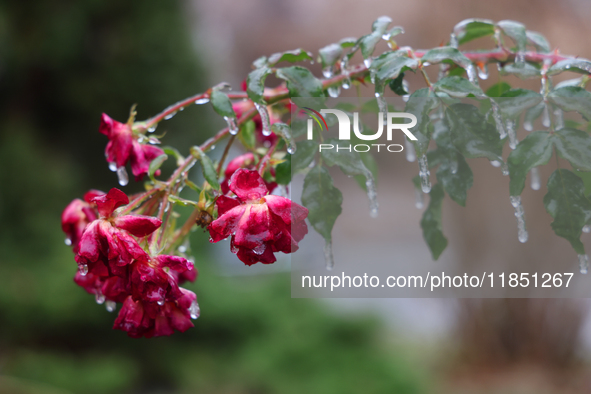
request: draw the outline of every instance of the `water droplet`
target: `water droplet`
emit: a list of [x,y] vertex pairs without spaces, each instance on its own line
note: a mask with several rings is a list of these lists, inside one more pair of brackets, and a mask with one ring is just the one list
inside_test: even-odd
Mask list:
[[331,86],[327,88],[328,93],[330,97],[335,98],[339,97],[340,93],[340,86]]
[[478,77],[482,80],[487,80],[489,76],[488,67],[486,64],[482,64],[482,65],[478,67]]
[[238,253],[239,249],[239,248],[232,243],[230,249],[233,254],[234,254]]
[[114,162],[109,162],[108,165],[109,170],[113,172],[116,172],[117,170],[117,164]]
[[424,193],[429,193],[431,190],[431,183],[429,177],[430,173],[429,168],[427,156],[424,154],[418,159],[419,167],[419,175],[421,179],[421,188]]
[[270,119],[268,111],[266,106],[255,102],[255,106],[261,118],[262,128],[262,134],[265,136],[270,136],[272,132],[270,128]]
[[127,172],[125,167],[123,166],[118,168],[117,169],[117,173],[118,181],[121,186],[125,186],[128,184],[129,180]]
[[474,84],[478,84],[477,74],[475,68],[473,64],[471,64],[466,67],[466,71],[469,81],[473,83]]
[[527,242],[528,238],[528,233],[526,228],[524,211],[520,196],[510,196],[510,200],[513,207],[515,211],[514,213],[517,220],[518,230],[518,238],[519,242],[523,243]]
[[457,48],[459,44],[458,41],[457,36],[453,33],[450,34],[449,46],[454,47],[452,48]]
[[541,121],[543,126],[548,128],[551,124],[548,105],[545,101],[544,103],[544,107],[542,113],[542,119]]
[[70,246],[72,245],[72,240],[69,238],[65,238],[65,245]]
[[166,115],[165,115],[164,119],[167,120],[168,120],[172,118],[176,115],[178,111],[173,111],[175,112],[170,113]]
[[200,308],[196,300],[194,300],[188,309],[191,319],[193,319],[194,320],[199,318],[200,314]]
[[104,303],[106,299],[105,295],[103,294],[102,293],[100,289],[97,289],[95,293],[95,299],[96,303],[100,305]]
[[349,77],[345,77],[347,78],[343,79],[342,86],[342,88],[346,90],[350,89],[351,85],[351,81]]
[[415,188],[415,207],[418,209],[422,209],[424,206],[424,200],[422,190],[416,187]]
[[564,128],[564,119],[563,112],[560,108],[556,108],[553,113],[554,115],[554,129],[557,130]]
[[266,245],[263,243],[257,246],[258,247],[253,248],[253,253],[255,253],[257,255],[261,255],[265,252],[266,248]]
[[507,176],[509,175],[509,171],[507,163],[502,163],[501,168],[502,174],[503,176]]
[[545,74],[544,72],[541,79],[541,84],[540,93],[541,95],[545,96],[547,95],[548,85],[548,79]]
[[158,300],[157,303],[159,306],[163,306],[165,303],[166,302],[162,299],[160,300]]
[[156,125],[151,127],[150,127],[146,130],[150,133],[154,133],[156,130],[157,126]]
[[490,162],[493,167],[501,167],[502,163],[499,161],[495,160],[491,160]]
[[500,113],[500,109],[497,103],[492,99],[490,100],[491,104],[493,117],[498,133],[499,131],[500,139],[505,139],[503,138],[507,137],[507,133],[504,127],[501,114]]
[[180,107],[179,110],[180,111],[182,112],[185,108],[184,107]]
[[287,125],[286,127],[282,127],[279,129],[282,136],[286,143],[287,147],[287,151],[289,154],[293,154],[296,152],[297,148],[296,143],[292,137],[291,133],[291,129]]
[[204,98],[196,99],[194,103],[198,105],[206,104],[209,103],[210,99],[207,97],[202,97]]
[[325,79],[326,78],[331,78],[334,74],[333,75],[332,65],[328,65],[330,66],[327,66],[322,69],[322,73]]
[[518,143],[516,135],[515,124],[515,123],[512,119],[507,119],[505,124],[506,126],[506,130],[509,138],[509,147],[514,150],[516,147]]
[[108,299],[105,303],[106,310],[109,312],[114,312],[116,308],[116,302],[109,300]]
[[533,125],[531,121],[527,120],[525,122],[524,120],[523,126],[526,131],[531,132],[533,129]]
[[582,231],[585,233],[591,233],[591,226],[587,225],[585,225],[584,227],[583,225]]
[[402,100],[405,102],[408,102],[410,98],[410,96],[411,95],[407,94],[402,96]]
[[532,190],[540,190],[541,186],[540,176],[539,171],[537,167],[533,167],[530,171],[530,186]]
[[579,266],[581,274],[586,274],[588,273],[589,263],[589,256],[585,254],[579,254],[578,257]]
[[416,159],[416,154],[414,145],[411,141],[406,138],[405,139],[405,144],[404,149],[406,152],[406,160],[409,162],[414,162]]
[[287,152],[290,154],[294,154],[296,151],[296,147],[295,145],[291,146],[291,145],[287,147]]
[[363,61],[366,68],[369,68],[370,67],[372,63],[372,59],[370,58],[366,58],[368,59],[364,59],[364,61]]
[[334,260],[332,246],[332,241],[330,240],[326,240],[325,243],[324,249],[325,265],[326,269],[330,271],[334,268]]
[[523,65],[525,62],[525,53],[520,51],[516,53],[515,60],[515,64],[519,66]]
[[213,145],[209,148],[211,152],[212,151],[215,150],[216,146],[217,145]]
[[230,117],[224,116],[224,120],[225,120],[228,126],[229,132],[232,135],[237,135],[239,131],[239,127],[237,125],[237,119],[234,117]]
[[178,251],[181,253],[185,253],[187,251],[187,247],[185,245],[181,245],[178,247]]
[[83,264],[79,266],[79,272],[82,276],[86,276],[87,275],[89,270],[87,265],[85,264]]

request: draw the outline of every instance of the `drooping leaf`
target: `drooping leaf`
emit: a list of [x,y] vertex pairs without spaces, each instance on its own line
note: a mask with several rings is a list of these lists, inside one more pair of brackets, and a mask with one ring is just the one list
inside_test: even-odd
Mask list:
[[191,149],[191,154],[200,161],[202,169],[203,174],[205,179],[210,185],[213,189],[220,190],[220,186],[219,181],[217,176],[217,172],[211,159],[197,146],[193,146]]
[[328,166],[338,165],[345,174],[353,176],[358,175],[371,176],[371,173],[362,160],[360,154],[352,149],[350,151],[341,149],[337,152],[336,146],[338,146],[340,141],[343,147],[343,142],[336,139],[328,139],[323,143],[335,145],[335,149],[328,149],[322,150],[321,154],[322,158]]
[[480,88],[472,83],[468,80],[464,78],[457,76],[448,76],[450,77],[445,77],[436,82],[433,86],[437,91],[445,92],[446,93],[453,97],[461,98],[466,97],[471,94],[477,97],[481,97],[485,94]]
[[508,166],[510,178],[510,196],[519,196],[523,191],[525,184],[527,175],[532,168],[548,163],[552,155],[553,138],[549,132],[545,131],[536,131],[531,133],[517,145],[516,149],[511,152],[508,158]]
[[498,103],[502,113],[507,118],[512,119],[517,117],[525,110],[538,104],[543,100],[542,96],[538,93],[530,90],[518,88],[519,89],[511,89],[505,92],[496,100]]
[[447,126],[451,131],[452,142],[457,149],[467,158],[487,157],[490,160],[502,161],[502,152],[503,140],[500,140],[495,126],[487,122],[484,117],[474,105],[462,103],[457,103],[448,107],[445,112],[445,121]]
[[442,231],[442,203],[445,194],[443,188],[440,184],[434,184],[429,194],[430,200],[428,208],[424,211],[421,223],[424,238],[431,251],[434,260],[437,260],[447,246],[448,242]]
[[185,159],[176,148],[169,146],[163,146],[162,148],[163,150],[167,155],[175,157],[178,166],[182,165]]
[[221,116],[235,119],[236,115],[232,107],[232,104],[226,93],[216,89],[213,89],[210,95],[210,101],[216,113],[217,113]]
[[293,66],[285,68],[281,68],[276,71],[276,75],[277,77],[286,81],[290,96],[297,97],[323,97],[324,95],[322,82],[315,77],[308,69],[298,66]]
[[329,67],[333,66],[342,55],[343,53],[343,48],[341,45],[332,43],[324,47],[319,50],[319,57],[323,68]]
[[439,167],[436,173],[437,180],[442,185],[449,196],[457,203],[462,206],[466,205],[467,192],[471,187],[473,183],[473,173],[467,162],[461,154],[456,153],[452,160],[445,160]]
[[372,56],[375,47],[382,37],[386,32],[388,25],[391,23],[392,19],[386,16],[382,16],[375,20],[372,25],[372,33],[364,36],[359,39],[359,44],[363,58],[366,59]]
[[268,67],[264,66],[252,71],[247,77],[247,93],[250,99],[257,103],[262,104],[266,104],[263,98],[264,90],[264,85],[266,77],[272,72]]
[[384,81],[388,79],[393,79],[398,77],[400,73],[409,69],[416,69],[418,65],[418,60],[410,58],[406,55],[406,51],[398,51],[396,52],[388,52],[381,55],[374,60],[369,68],[375,72],[376,81]]
[[424,154],[428,148],[428,145],[431,138],[430,120],[429,116],[430,112],[438,106],[438,100],[429,88],[423,88],[412,93],[405,107],[405,112],[415,115],[417,119],[417,124],[409,131],[418,139],[413,142],[419,155]]
[[268,64],[270,68],[278,63],[285,61],[292,63],[304,61],[306,60],[311,61],[313,60],[311,53],[304,50],[300,48],[297,49],[278,53],[270,55],[268,59]]
[[454,28],[454,34],[456,35],[459,44],[463,44],[478,38],[493,35],[494,33],[494,24],[492,21],[484,19],[467,19],[457,24]]
[[408,92],[405,88],[403,83],[404,79],[404,72],[402,72],[394,79],[393,79],[389,82],[389,86],[392,91],[396,94],[400,96],[406,95],[409,93]]
[[527,31],[526,34],[527,40],[536,47],[537,51],[543,53],[550,53],[551,49],[550,45],[545,37],[540,33],[533,31]]
[[554,137],[554,142],[559,155],[570,162],[573,166],[575,168],[582,171],[591,171],[591,137],[588,133],[576,129],[564,128],[555,132]]
[[170,195],[169,194],[168,199],[171,203],[176,204],[183,206],[197,206],[197,202],[179,197],[175,195]]
[[577,73],[587,74],[591,73],[591,61],[586,59],[580,58],[573,58],[559,61],[555,64],[548,68],[547,75],[550,76],[566,71],[579,72]]
[[575,86],[566,86],[551,91],[548,96],[549,96],[550,101],[565,111],[578,111],[582,116],[588,120],[591,120],[591,93],[583,88]]
[[497,26],[502,30],[504,34],[511,38],[515,42],[518,51],[525,51],[527,43],[527,38],[526,29],[524,25],[518,22],[510,20],[504,20],[497,23]]
[[557,169],[550,177],[547,185],[548,191],[544,198],[544,204],[548,213],[553,217],[552,227],[556,235],[567,239],[578,254],[585,254],[584,247],[580,239],[582,228],[591,218],[591,202],[584,194],[584,186],[583,182],[580,178],[570,171],[565,169]]
[[338,189],[334,187],[332,178],[327,170],[321,166],[316,166],[309,172],[304,180],[302,195],[302,203],[309,210],[308,219],[317,232],[322,235],[325,240],[329,241],[333,238],[331,234],[337,217],[342,213],[342,194]]

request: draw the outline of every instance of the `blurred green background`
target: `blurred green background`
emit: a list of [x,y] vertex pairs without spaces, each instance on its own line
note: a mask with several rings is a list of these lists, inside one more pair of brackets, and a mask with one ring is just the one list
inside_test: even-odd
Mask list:
[[[375,316],[339,316],[317,300],[291,299],[288,273],[245,277],[220,276],[205,247],[208,239],[198,230],[191,239],[200,275],[196,284],[186,286],[197,292],[203,315],[187,333],[147,340],[129,339],[124,332],[110,330],[115,317],[72,281],[77,266],[60,230],[60,213],[67,203],[91,188],[107,190],[115,185],[115,175],[108,170],[103,154],[106,138],[97,132],[101,111],[125,122],[131,105],[137,102],[139,119],[144,119],[176,101],[206,88],[208,62],[198,57],[189,36],[180,2],[112,0],[56,1],[0,1],[0,305],[0,393],[90,393],[420,393],[429,388],[421,363],[387,338],[391,335]],[[166,124],[166,144],[182,147],[200,142],[215,130],[215,122],[206,109],[193,107]],[[124,189],[128,193],[141,186],[131,185]]]

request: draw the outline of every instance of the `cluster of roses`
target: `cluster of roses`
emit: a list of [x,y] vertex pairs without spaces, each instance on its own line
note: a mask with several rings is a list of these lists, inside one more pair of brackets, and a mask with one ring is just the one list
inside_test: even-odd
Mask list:
[[150,235],[161,226],[161,221],[153,217],[138,215],[119,215],[116,209],[129,203],[127,195],[114,187],[106,194],[96,191],[90,191],[84,196],[84,200],[76,199],[67,206],[62,215],[62,228],[68,237],[67,242],[72,246],[79,269],[73,281],[90,293],[94,294],[98,303],[107,303],[107,310],[114,310],[116,303],[124,303],[114,323],[114,329],[124,330],[132,337],[171,335],[175,329],[182,332],[193,326],[191,319],[199,316],[199,309],[194,292],[178,287],[184,280],[194,281],[197,275],[197,271],[191,262],[182,257],[165,255],[151,256],[140,246],[141,240]]

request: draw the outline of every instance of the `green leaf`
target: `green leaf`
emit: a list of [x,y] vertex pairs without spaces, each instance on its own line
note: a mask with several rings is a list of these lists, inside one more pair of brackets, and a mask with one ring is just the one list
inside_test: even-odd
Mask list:
[[193,182],[188,179],[185,179],[185,184],[191,189],[197,192],[198,194],[202,192],[202,189]]
[[257,103],[262,104],[266,104],[265,100],[263,99],[265,79],[272,72],[268,67],[264,66],[253,70],[247,77],[247,93],[250,99]]
[[480,88],[472,83],[468,80],[464,78],[457,76],[449,76],[445,77],[438,81],[433,85],[436,90],[446,93],[453,97],[461,98],[466,97],[471,94],[477,97],[481,97],[485,94]]
[[539,118],[543,111],[545,106],[544,102],[541,102],[536,105],[528,109],[527,110],[524,115],[524,127],[527,123],[531,124],[538,118]]
[[283,185],[287,185],[291,182],[292,176],[292,155],[287,155],[284,161],[278,164],[275,168],[275,179],[277,183]]
[[536,47],[537,51],[543,53],[550,53],[551,49],[550,45],[545,37],[540,33],[533,31],[527,31],[526,34],[527,40]]
[[240,126],[240,131],[238,135],[237,135],[240,141],[244,147],[248,150],[254,150],[256,145],[256,139],[255,130],[256,126],[253,120],[249,120]]
[[148,172],[148,175],[152,181],[156,181],[154,177],[155,173],[162,165],[167,159],[169,155],[163,154],[154,159],[150,164]]
[[440,184],[434,184],[429,194],[430,198],[429,206],[425,211],[422,218],[421,223],[424,238],[431,251],[434,260],[437,260],[447,246],[448,242],[442,231],[442,203],[445,194],[443,188]]
[[[336,149],[324,150],[320,153],[322,158],[328,166],[338,165],[345,174],[353,176],[356,175],[363,175],[367,178],[373,176],[369,170],[365,165],[359,153],[352,150],[350,152],[347,150],[340,150],[338,153]],[[327,139],[324,143],[333,145],[337,147],[340,141],[337,139]]]
[[584,247],[580,239],[582,228],[591,218],[591,201],[585,197],[583,181],[571,171],[563,169],[557,169],[550,177],[547,185],[548,191],[544,198],[544,204],[548,213],[553,217],[552,227],[556,235],[567,239],[578,254],[585,254]]
[[549,132],[545,131],[536,131],[531,133],[517,145],[516,149],[511,152],[507,160],[510,178],[510,196],[519,196],[523,191],[525,184],[527,175],[532,168],[548,163],[552,155],[553,138]]
[[339,60],[343,53],[343,48],[341,45],[333,43],[324,47],[319,50],[319,55],[320,61],[324,69],[325,67],[331,67]]
[[221,116],[235,119],[236,115],[232,107],[232,104],[226,93],[222,92],[219,90],[213,89],[210,95],[210,101],[216,113],[217,113]]
[[416,141],[412,141],[416,148],[418,156],[424,154],[428,148],[428,145],[431,138],[430,118],[429,117],[430,112],[437,107],[439,103],[438,100],[430,90],[429,88],[423,88],[412,93],[405,107],[405,112],[415,115],[417,119],[417,124],[410,130],[417,139]]
[[[375,159],[371,153],[367,152],[368,153],[359,153],[360,157],[364,164],[371,172],[374,180],[377,180],[378,172],[378,165]],[[354,177],[361,189],[367,192],[367,187],[366,183],[367,179],[365,175],[355,175]]]
[[501,71],[501,75],[504,75],[505,73],[515,75],[521,79],[540,78],[541,74],[541,70],[533,65],[526,62],[520,63],[510,63],[504,66]]
[[540,103],[543,98],[539,93],[530,90],[520,89],[511,89],[505,92],[496,100],[504,116],[510,119],[518,117],[523,111]]
[[297,148],[296,152],[292,156],[291,163],[291,170],[293,174],[294,174],[308,167],[313,160],[318,149],[319,145],[316,141],[311,141],[306,140],[297,142]]
[[462,155],[456,153],[454,159],[444,161],[439,167],[436,173],[437,181],[442,184],[448,195],[457,203],[462,206],[466,206],[467,192],[471,187],[473,183],[473,174],[468,164]]
[[468,68],[466,67],[472,66],[472,62],[456,48],[448,46],[439,47],[432,49],[425,53],[421,59],[423,63],[427,62],[431,63],[452,62],[463,68]]
[[551,91],[548,96],[552,102],[564,111],[578,111],[582,116],[588,120],[591,120],[591,93],[581,87],[571,86],[566,86]]
[[575,173],[578,177],[582,179],[584,184],[584,194],[589,198],[591,195],[591,172],[575,171]]
[[276,75],[277,77],[286,81],[290,96],[297,97],[324,97],[323,85],[308,69],[298,66],[291,66],[293,67],[281,68],[276,71]]
[[185,159],[176,148],[168,146],[163,146],[162,148],[165,154],[175,157],[177,165],[178,166],[182,165]]
[[564,128],[555,132],[554,137],[554,142],[559,155],[570,162],[573,167],[582,171],[591,171],[591,136],[587,133],[583,131],[575,129]]
[[174,204],[177,204],[183,206],[198,206],[197,202],[189,200],[173,195],[168,195],[168,200]]
[[202,171],[205,179],[210,185],[213,189],[220,190],[220,186],[217,175],[217,172],[211,159],[197,146],[193,146],[191,149],[191,154],[200,161],[202,167]]
[[270,55],[268,59],[268,64],[270,68],[276,64],[284,61],[292,63],[304,61],[306,60],[313,61],[312,54],[300,48],[297,49],[278,53]]
[[389,86],[392,91],[396,94],[400,96],[406,95],[409,93],[408,92],[405,88],[403,83],[405,74],[406,73],[402,72],[394,79],[393,79],[389,82]]
[[393,79],[398,77],[400,73],[409,69],[416,69],[418,65],[418,60],[407,57],[406,55],[406,51],[398,51],[396,52],[388,52],[377,57],[371,64],[370,69],[375,71],[376,81],[384,81],[387,79]]
[[504,20],[497,23],[497,26],[502,30],[504,34],[511,38],[515,42],[518,51],[525,51],[527,43],[527,38],[526,29],[524,25],[518,22],[513,21],[509,20]]
[[357,38],[352,37],[348,37],[340,40],[338,44],[343,48],[349,48],[354,47],[358,40],[357,39]]
[[342,194],[338,189],[334,187],[332,178],[327,170],[321,166],[316,166],[309,172],[304,180],[302,195],[302,203],[309,210],[308,219],[311,224],[315,229],[325,240],[330,241],[332,238],[331,234],[335,221],[342,211]]
[[382,16],[377,19],[373,22],[372,27],[372,33],[364,36],[359,39],[359,44],[363,58],[366,59],[372,56],[375,47],[385,33],[388,26],[391,23],[392,19],[386,16]]
[[485,118],[474,105],[458,103],[448,107],[445,112],[445,120],[447,127],[451,130],[452,142],[461,153],[467,158],[485,157],[491,160],[503,161],[501,156],[502,152],[503,140],[499,140],[499,135],[494,125],[486,122]]
[[493,22],[489,20],[481,19],[467,19],[457,24],[454,28],[454,32],[456,35],[459,44],[463,44],[478,38],[493,35],[495,27]]
[[580,58],[573,58],[559,61],[555,64],[548,68],[547,75],[550,76],[566,71],[579,72],[577,73],[587,74],[591,73],[591,61],[586,59]]
[[499,97],[505,92],[511,89],[511,87],[508,83],[504,82],[499,82],[489,88],[486,92],[486,95],[490,97]]

